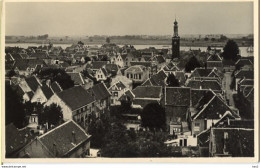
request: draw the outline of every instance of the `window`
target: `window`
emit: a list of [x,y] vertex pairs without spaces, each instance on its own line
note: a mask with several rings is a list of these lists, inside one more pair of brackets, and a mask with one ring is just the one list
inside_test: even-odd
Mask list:
[[37,102],[41,102],[41,98],[37,98]]
[[141,74],[139,74],[139,79],[141,79]]
[[228,132],[224,132],[224,139],[228,139]]
[[117,97],[118,96],[118,92],[114,92],[114,96]]
[[129,78],[129,74],[127,74],[127,78]]
[[133,78],[133,74],[130,74],[131,78],[130,76],[131,80]]
[[200,125],[200,123],[195,123],[195,127],[199,127]]

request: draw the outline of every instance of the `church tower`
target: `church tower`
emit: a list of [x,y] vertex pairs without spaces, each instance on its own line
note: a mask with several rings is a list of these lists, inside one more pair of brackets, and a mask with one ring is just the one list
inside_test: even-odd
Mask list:
[[180,56],[180,38],[178,34],[178,23],[175,18],[174,27],[174,33],[172,39],[172,59],[177,58],[181,57]]

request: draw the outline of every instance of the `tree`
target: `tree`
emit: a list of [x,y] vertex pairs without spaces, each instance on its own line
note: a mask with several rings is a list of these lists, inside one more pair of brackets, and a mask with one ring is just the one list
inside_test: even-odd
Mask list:
[[106,39],[107,44],[108,43],[110,43],[110,38],[108,36]]
[[25,126],[26,120],[26,115],[24,110],[24,106],[22,102],[22,97],[17,94],[16,90],[13,89],[10,85],[6,85],[5,90],[5,119],[6,125],[12,123],[18,128],[22,128]]
[[224,41],[228,39],[226,36],[222,35],[220,37],[221,42],[222,41]]
[[84,45],[85,44],[81,41],[78,41],[79,46],[80,45]]
[[15,71],[12,69],[8,72],[7,72],[6,76],[10,78],[16,75],[17,75]]
[[91,58],[87,56],[85,57],[84,58],[86,63],[92,60],[91,59]]
[[206,37],[205,36],[204,41],[208,41],[209,39],[210,38]]
[[53,82],[55,81],[59,83],[63,90],[67,89],[74,86],[74,82],[68,74],[62,69],[55,69],[49,68],[47,69],[41,70],[38,75],[39,75],[39,78],[46,80],[50,79],[52,83]]
[[49,106],[44,107],[43,112],[44,113],[39,116],[40,118],[41,116],[41,121],[44,123],[48,122],[49,125],[59,125],[63,120],[63,114],[60,106],[54,104],[54,103]]
[[196,68],[201,66],[196,57],[194,56],[192,56],[186,64],[185,66],[185,70],[186,72],[190,72]]
[[178,79],[176,79],[175,75],[172,73],[171,72],[167,78],[166,82],[168,86],[173,87],[179,87],[180,86],[179,83]]
[[228,41],[223,49],[224,50],[222,55],[224,59],[229,60],[237,61],[239,58],[238,53],[239,55],[239,50],[238,46],[236,42],[232,40],[228,40]]
[[165,127],[166,118],[165,114],[165,110],[162,106],[157,103],[151,103],[147,105],[146,105],[143,110],[141,114],[142,124],[145,127],[147,127],[153,130],[156,129],[164,129]]

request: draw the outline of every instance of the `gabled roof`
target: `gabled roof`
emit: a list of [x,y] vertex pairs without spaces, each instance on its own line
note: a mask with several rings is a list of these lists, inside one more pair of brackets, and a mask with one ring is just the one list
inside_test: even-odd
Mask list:
[[160,63],[164,63],[165,61],[164,57],[160,55],[156,57],[157,62],[160,64]]
[[120,101],[123,100],[127,100],[127,97],[130,98],[131,102],[133,100],[135,96],[134,95],[132,91],[130,90],[128,90],[124,93],[123,94],[119,99]]
[[67,106],[73,111],[86,105],[95,101],[94,97],[87,91],[81,86],[78,86],[74,87],[64,90],[60,92],[56,93],[59,98],[66,103]]
[[248,65],[253,65],[253,62],[252,64],[251,60],[243,58],[240,59],[234,64],[243,66]]
[[167,77],[167,76],[163,70],[160,71],[156,74],[152,75],[149,79],[142,84],[144,86],[165,86],[165,80]]
[[38,86],[39,86],[43,85],[37,80],[35,76],[31,76],[33,77],[25,78],[25,80],[26,82],[32,91],[35,92],[37,90]]
[[116,75],[119,69],[120,69],[118,65],[116,64],[106,64],[105,67],[106,70],[109,74]]
[[180,106],[190,106],[191,92],[190,88],[178,87],[165,87],[165,105]]
[[191,105],[194,106],[196,105],[205,94],[207,92],[212,92],[208,89],[191,89]]
[[221,85],[219,84],[217,80],[189,80],[187,86],[188,87],[190,87],[194,89],[210,89],[216,91],[222,91]]
[[[199,119],[219,119],[228,111],[230,111],[235,118],[239,117],[238,115],[234,113],[224,101],[220,97],[215,94],[214,95],[210,100],[210,101],[206,103],[202,103],[198,109],[200,109],[199,112],[192,117],[194,119],[192,120]],[[202,98],[201,102],[203,100]]]
[[215,55],[210,55],[208,59],[206,60],[209,61],[217,61],[221,62],[222,60],[222,58],[217,54],[213,54]]
[[108,99],[106,98],[110,97],[111,94],[108,90],[104,83],[103,82],[98,84],[97,84],[92,87],[93,88],[88,89],[88,91],[93,92],[95,99],[95,100],[99,100]]
[[[25,128],[23,129],[18,130],[14,125],[15,124],[11,123],[5,126],[6,132],[5,141],[6,157],[9,157],[15,153],[27,144],[33,137],[30,133],[28,129]],[[26,142],[25,140],[26,138]]]
[[244,78],[245,77],[247,79],[254,79],[254,71],[240,70],[236,73],[235,74],[235,78]]
[[48,58],[48,54],[45,52],[39,52],[35,53],[32,53],[30,56],[31,58],[44,59]]
[[132,91],[135,96],[135,100],[137,98],[153,98],[157,99],[161,98],[162,91],[162,87],[160,86],[139,86],[132,90]]
[[41,89],[46,98],[49,99],[54,93],[51,89],[51,88],[46,85],[45,85],[41,87]]
[[107,61],[96,61],[92,62],[92,68],[90,69],[99,69],[106,65],[107,63]]
[[114,86],[116,86],[118,90],[122,90],[126,88],[126,87],[121,81],[117,81],[119,82],[114,83],[109,89],[113,87]]
[[208,77],[208,76],[212,71],[212,69],[207,68],[209,69],[201,68],[194,68],[196,69],[192,72],[190,77]]
[[141,62],[137,61],[134,61],[130,62],[130,64],[131,66],[140,65],[147,67],[151,67],[152,65],[152,63],[150,62]]
[[71,78],[74,82],[75,85],[84,85],[84,83],[85,83],[81,74],[82,73],[71,72],[67,72],[67,73]]
[[80,126],[73,121],[71,120],[70,120],[66,122],[46,133],[39,137],[38,139],[55,157],[55,152],[57,157],[61,157],[64,156],[70,152],[74,149],[75,149],[80,145],[89,139],[90,137]]
[[134,99],[133,102],[134,105],[138,105],[142,107],[143,108],[147,105],[151,103],[159,103],[158,100],[154,100],[144,99]]
[[146,67],[142,65],[134,65],[136,66],[131,66],[124,71],[138,72],[143,72],[143,71]]
[[240,86],[249,86],[247,85],[252,86],[254,85],[254,80],[252,79],[244,79],[246,78],[242,79],[238,82]]

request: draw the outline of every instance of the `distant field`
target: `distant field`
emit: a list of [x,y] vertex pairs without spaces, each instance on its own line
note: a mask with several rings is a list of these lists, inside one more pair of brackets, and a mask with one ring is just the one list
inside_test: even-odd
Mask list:
[[[95,45],[107,43],[105,39],[93,39],[93,42],[88,39],[80,39],[62,40],[62,41],[57,39],[39,40],[24,40],[10,39],[6,39],[6,43],[32,43],[43,44],[47,44],[50,42],[54,44],[74,44],[78,42],[78,41],[82,41],[84,44],[91,45]],[[135,45],[171,45],[171,39],[125,39],[119,38],[121,39],[115,39],[111,38],[109,42],[114,43],[120,45],[128,44]],[[180,45],[183,46],[188,46],[194,47],[198,46],[199,47],[205,47],[210,46],[223,47],[226,43],[226,41],[221,42],[215,41],[206,41],[202,40],[198,41],[190,40],[181,40]],[[241,39],[233,39],[237,42],[238,46],[245,46],[245,47],[253,45],[253,41],[245,41]]]

